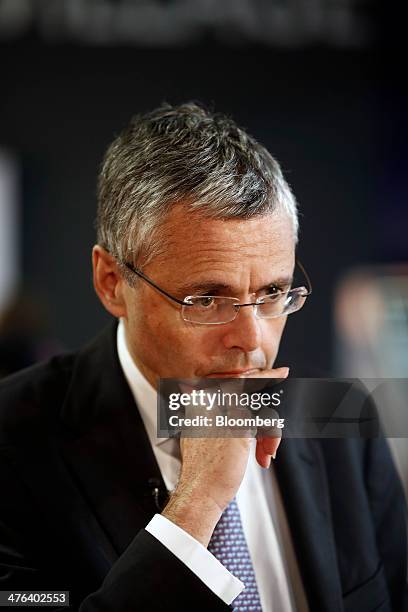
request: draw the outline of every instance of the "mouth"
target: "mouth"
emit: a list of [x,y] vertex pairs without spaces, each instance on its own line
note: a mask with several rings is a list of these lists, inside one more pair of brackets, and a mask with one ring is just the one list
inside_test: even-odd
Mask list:
[[209,378],[228,378],[243,377],[250,376],[261,371],[259,368],[252,368],[250,369],[246,369],[229,371],[217,372],[212,372],[205,377]]

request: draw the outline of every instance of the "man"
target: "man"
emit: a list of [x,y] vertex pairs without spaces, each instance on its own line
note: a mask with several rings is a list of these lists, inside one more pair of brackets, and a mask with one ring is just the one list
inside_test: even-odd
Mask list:
[[[98,243],[93,250],[94,287],[100,300],[117,321],[78,354],[61,356],[3,381],[0,392],[1,436],[0,568],[2,590],[70,590],[72,608],[82,612],[152,610],[235,610],[356,612],[405,609],[406,554],[403,495],[384,440],[283,440],[276,455],[279,439],[222,438],[166,440],[156,438],[156,392],[159,378],[287,377],[288,367],[273,368],[287,315],[300,309],[308,292],[293,286],[297,232],[296,203],[277,163],[263,147],[228,119],[190,103],[177,107],[165,106],[133,120],[108,148],[99,179]],[[269,310],[279,292],[287,296],[278,312]]]

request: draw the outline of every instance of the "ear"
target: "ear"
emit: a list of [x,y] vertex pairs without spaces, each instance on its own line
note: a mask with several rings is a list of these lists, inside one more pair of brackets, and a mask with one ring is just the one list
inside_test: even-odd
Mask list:
[[127,313],[126,304],[124,297],[124,287],[125,281],[120,273],[116,260],[104,248],[99,245],[95,245],[92,252],[93,282],[95,290],[99,298],[106,310],[116,318],[126,317]]

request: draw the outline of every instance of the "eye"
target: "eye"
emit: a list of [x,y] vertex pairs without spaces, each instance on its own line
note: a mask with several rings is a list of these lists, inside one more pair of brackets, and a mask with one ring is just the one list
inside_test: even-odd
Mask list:
[[272,286],[268,287],[267,292],[268,295],[272,295],[276,294],[281,293],[287,290],[285,287],[276,285],[270,285]]
[[200,298],[199,298],[197,302],[198,305],[204,308],[208,308],[214,304],[214,298],[210,296],[204,296]]
[[275,284],[270,286],[265,290],[264,294],[260,296],[261,299],[265,299],[267,295],[268,296],[267,298],[269,301],[274,300],[279,300],[286,295],[287,291],[289,291],[290,287],[277,285],[276,286]]

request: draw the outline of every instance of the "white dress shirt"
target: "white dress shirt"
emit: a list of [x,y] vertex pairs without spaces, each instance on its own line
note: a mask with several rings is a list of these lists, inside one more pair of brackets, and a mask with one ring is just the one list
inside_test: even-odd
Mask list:
[[[256,463],[254,439],[245,475],[236,496],[244,531],[255,573],[263,612],[308,612],[308,607],[295,555],[290,532],[273,466],[267,471]],[[231,604],[244,587],[243,583],[231,574],[204,546],[175,524],[157,513],[145,528],[183,562],[219,597],[227,604]],[[157,393],[136,366],[127,348],[124,322],[120,319],[117,336],[117,348],[120,363],[139,410],[156,459],[168,491],[172,491],[177,484],[181,465],[178,439],[157,437]]]

